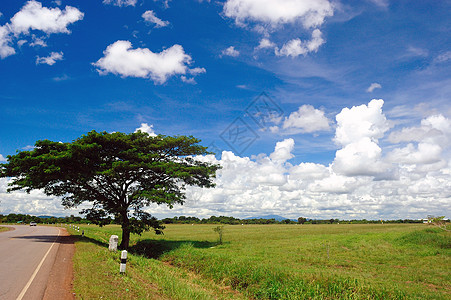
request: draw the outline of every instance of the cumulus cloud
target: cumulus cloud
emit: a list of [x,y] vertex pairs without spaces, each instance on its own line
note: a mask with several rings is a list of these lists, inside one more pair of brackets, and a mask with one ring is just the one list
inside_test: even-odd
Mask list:
[[132,44],[128,41],[118,41],[108,46],[104,53],[104,57],[100,58],[94,65],[98,68],[98,72],[102,75],[110,73],[126,77],[150,78],[155,82],[161,84],[165,83],[169,77],[177,75],[185,75],[186,73],[193,72],[192,75],[201,73],[202,68],[195,68],[191,71],[188,66],[192,61],[192,57],[185,53],[183,47],[177,44],[159,53],[155,53],[146,48],[142,48],[132,49]]
[[1,153],[0,155],[0,162],[5,162],[6,160],[6,159]]
[[350,109],[345,107],[336,117],[337,125],[335,137],[335,142],[343,147],[337,151],[332,166],[335,172],[349,176],[371,176],[384,173],[389,166],[382,160],[382,151],[378,144],[378,140],[390,129],[390,125],[382,111],[382,107],[384,103],[382,99],[377,100],[373,99],[368,105],[355,106]]
[[382,150],[376,142],[367,137],[364,137],[345,146],[341,149],[337,151],[333,164],[333,168],[336,173],[348,176],[373,176],[385,172],[387,165],[382,160]]
[[56,63],[56,61],[62,60],[63,58],[63,52],[51,52],[50,56],[46,57],[40,57],[38,56],[36,60],[36,64],[43,64],[52,65]]
[[242,25],[246,22],[258,22],[270,24],[274,26],[290,23],[300,22],[306,28],[311,28],[323,24],[325,18],[333,15],[333,9],[331,3],[326,0],[309,0],[305,1],[289,0],[227,0],[224,5],[224,14],[228,17],[235,19],[237,24]]
[[405,168],[411,171],[425,172],[435,170],[439,170],[448,163],[443,153],[447,149],[451,147],[451,120],[440,114],[430,116],[422,120],[420,126],[403,128],[390,134],[388,140],[393,143],[408,143],[407,145],[393,149],[387,156],[388,161],[406,165]]
[[367,137],[374,141],[376,141],[383,137],[384,133],[390,129],[390,125],[382,111],[382,107],[385,102],[381,99],[377,100],[373,98],[368,105],[353,106],[351,109],[345,108],[336,116],[337,126],[335,137],[335,141],[340,145],[344,145],[344,146],[359,140],[359,139]]
[[158,28],[168,26],[170,23],[168,21],[164,21],[157,17],[153,11],[151,10],[147,10],[149,11],[144,12],[142,16],[145,21],[156,25],[154,26]]
[[[337,150],[335,161],[328,165],[306,162],[293,165],[288,162],[293,158],[294,139],[286,139],[277,143],[272,153],[268,156],[261,154],[253,158],[237,156],[231,152],[223,151],[220,160],[211,155],[202,157],[203,160],[221,164],[222,168],[217,175],[215,189],[189,188],[188,193],[188,200],[183,208],[176,208],[172,214],[190,214],[204,217],[221,214],[243,217],[274,213],[293,218],[300,216],[323,218],[365,218],[370,219],[407,217],[412,218],[419,218],[429,214],[437,214],[450,208],[450,196],[448,191],[451,187],[451,163],[433,163],[423,159],[424,166],[414,169],[404,163],[412,158],[419,164],[419,157],[410,157],[400,153],[404,160],[391,162],[382,155],[383,149],[376,143],[388,129],[389,125],[381,110],[383,102],[379,100],[374,100],[368,104],[345,109],[337,116],[338,121],[345,117],[353,118],[353,124],[358,125],[361,121],[366,129],[356,133],[350,123],[338,122],[337,131],[351,131],[346,136],[360,137],[354,142],[350,142],[346,139],[341,140],[343,147]],[[441,154],[432,148],[421,146],[418,155],[429,152],[432,157],[437,157]],[[442,127],[446,127],[443,121],[437,121]],[[363,113],[361,119],[356,117]],[[409,153],[415,153],[416,148]]]
[[421,121],[421,125],[417,127],[407,127],[397,131],[391,132],[388,138],[391,143],[413,142],[417,142],[426,141],[430,143],[437,144],[443,146],[448,146],[451,142],[451,120],[445,117],[441,114],[436,114],[438,115],[433,115],[426,118]]
[[378,83],[373,83],[367,88],[367,92],[371,93],[372,92],[376,89],[381,88],[383,87]]
[[9,193],[6,192],[8,182],[9,182],[7,178],[0,178],[0,203],[2,210],[2,214],[18,213],[22,214],[41,215],[51,215],[56,216],[77,215],[78,211],[77,209],[64,209],[61,204],[61,200],[57,197],[49,197],[39,190],[33,190],[28,194],[22,191],[17,191]]
[[221,52],[222,54],[222,56],[227,56],[236,57],[240,55],[240,52],[233,47],[235,46],[231,46],[226,49],[225,49]]
[[417,147],[410,143],[406,147],[394,149],[389,155],[388,158],[393,162],[405,164],[429,164],[439,162],[441,159],[441,153],[442,149],[439,145],[427,143],[419,143]]
[[141,123],[141,126],[134,131],[136,132],[140,131],[146,133],[147,133],[151,136],[156,136],[158,135],[154,132],[153,125],[149,125],[146,123]]
[[[432,115],[422,120],[417,126],[398,129],[391,139],[402,144],[394,147],[384,139],[391,127],[383,112],[383,100],[372,100],[367,104],[345,108],[336,116],[337,124],[334,140],[339,147],[332,162],[324,164],[312,162],[293,162],[296,139],[288,138],[277,142],[271,154],[262,153],[251,157],[241,157],[229,151],[223,151],[220,158],[210,155],[195,157],[200,160],[219,164],[223,167],[217,172],[215,189],[205,189],[197,187],[187,187],[187,200],[184,206],[176,206],[170,211],[165,206],[152,205],[149,210],[157,216],[189,215],[203,217],[214,215],[226,215],[238,217],[247,217],[276,214],[291,218],[302,216],[312,218],[334,218],[347,219],[358,218],[375,219],[422,218],[429,214],[441,215],[451,209],[451,160],[449,154],[451,121],[442,115]],[[0,178],[0,199],[4,213],[16,212],[42,214],[61,214],[61,207],[58,199],[46,197],[41,192],[5,194],[7,180]],[[410,131],[414,129],[434,132],[433,136],[425,135],[414,137]],[[153,132],[152,126],[143,122],[138,129]]]
[[296,57],[300,55],[305,55],[311,52],[317,52],[319,48],[325,41],[323,40],[321,31],[319,29],[315,29],[312,33],[312,38],[308,41],[301,41],[298,37],[297,39],[293,39],[284,44],[280,50],[277,47],[275,50],[275,54],[278,56],[287,56]]
[[137,0],[103,0],[104,5],[105,4],[108,4],[121,7],[126,6],[135,6],[137,2]]
[[294,146],[294,140],[290,138],[285,140],[281,142],[277,142],[275,148],[274,152],[270,154],[269,158],[273,161],[278,162],[284,162],[294,157],[292,153]]
[[[325,18],[333,15],[333,8],[331,3],[327,0],[307,0],[303,1],[293,0],[227,0],[224,5],[223,10],[225,16],[234,19],[237,25],[246,27],[250,24],[255,31],[263,34],[265,38],[261,39],[259,45],[255,47],[256,50],[268,48],[275,48],[275,54],[278,56],[286,56],[297,57],[300,55],[306,55],[311,52],[316,52],[325,41],[322,36],[321,32],[317,27],[321,26],[324,22]],[[270,33],[288,24],[295,26],[300,23],[307,30],[312,30],[312,38],[306,42],[298,38],[292,39],[285,43],[280,49],[267,38]]]
[[[34,0],[27,2],[20,11],[15,14],[6,25],[0,27],[0,58],[4,58],[16,53],[13,47],[15,39],[19,47],[27,43],[26,39],[19,39],[19,37],[32,35],[32,40],[29,45],[47,47],[45,40],[50,34],[61,33],[70,34],[69,25],[83,19],[84,14],[75,7],[67,6],[62,10],[59,8],[51,8],[43,7],[41,3]],[[45,33],[45,36],[40,37],[35,34],[31,34],[31,32],[39,32]]]
[[57,8],[51,8],[43,7],[41,3],[33,0],[27,2],[23,8],[11,18],[11,22],[10,26],[11,30],[14,34],[28,34],[30,30],[37,30],[42,31],[47,34],[56,33],[70,33],[70,31],[67,27],[71,24],[82,19],[83,19],[84,14],[74,7],[66,6],[64,10]]
[[291,133],[311,133],[319,131],[325,131],[330,130],[329,119],[325,115],[324,111],[319,110],[310,105],[302,105],[297,111],[293,112],[287,117],[285,119],[283,123],[283,129],[287,130]]

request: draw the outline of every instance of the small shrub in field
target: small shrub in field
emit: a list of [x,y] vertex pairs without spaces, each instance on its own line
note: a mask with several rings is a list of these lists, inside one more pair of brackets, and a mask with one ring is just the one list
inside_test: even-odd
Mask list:
[[216,227],[212,229],[214,230],[214,231],[218,233],[219,237],[218,242],[219,245],[222,245],[223,241],[223,237],[224,227],[223,225],[219,226]]

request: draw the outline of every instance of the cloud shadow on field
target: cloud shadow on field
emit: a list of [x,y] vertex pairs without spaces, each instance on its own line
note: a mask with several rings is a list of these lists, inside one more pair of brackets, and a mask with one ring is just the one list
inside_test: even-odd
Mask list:
[[129,252],[149,258],[157,259],[161,257],[165,253],[171,251],[180,247],[184,244],[190,244],[196,248],[209,248],[218,244],[216,242],[184,240],[180,241],[156,240],[147,239],[145,240],[141,240],[134,244],[129,247]]

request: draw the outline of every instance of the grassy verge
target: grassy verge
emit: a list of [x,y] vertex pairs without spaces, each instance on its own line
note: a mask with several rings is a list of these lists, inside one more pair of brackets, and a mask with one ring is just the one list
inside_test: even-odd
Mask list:
[[0,232],[7,231],[11,230],[7,227],[4,227],[0,226]]
[[[106,278],[121,291],[128,286],[128,291],[122,293],[123,298],[147,298],[145,291],[155,293],[152,297],[167,297],[174,299],[238,298],[243,296],[261,299],[449,299],[451,295],[450,277],[451,233],[420,224],[406,225],[269,225],[225,226],[223,245],[216,245],[218,234],[213,231],[214,225],[168,225],[164,237],[148,233],[132,238],[130,269],[126,279],[115,273],[119,266],[118,254],[111,258],[105,246],[95,245],[101,253],[99,260],[112,262],[112,271],[97,271],[95,278]],[[87,252],[94,256],[95,250],[82,248],[95,246],[91,241],[106,242],[111,234],[120,235],[120,228],[116,226],[101,228],[91,226],[81,227],[92,241],[82,240],[77,244],[77,256]],[[78,286],[94,284],[75,280],[76,294],[84,295]],[[81,274],[91,271],[75,269]],[[140,286],[151,285],[139,292]],[[82,262],[88,259],[80,256],[78,260]],[[186,293],[182,292],[189,287],[191,291]]]
[[[162,262],[137,255],[128,254],[126,274],[119,274],[120,252],[110,252],[105,245],[89,238],[80,238],[76,245],[76,252],[73,259],[75,276],[74,281],[74,289],[77,299],[201,299],[238,299],[243,298],[240,294],[208,280],[202,278],[184,270],[176,268]],[[72,234],[78,234],[74,230]]]

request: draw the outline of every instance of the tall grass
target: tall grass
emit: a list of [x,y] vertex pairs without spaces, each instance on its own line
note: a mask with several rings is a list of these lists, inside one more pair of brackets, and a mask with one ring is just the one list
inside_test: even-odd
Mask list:
[[[131,251],[139,262],[133,268],[145,282],[151,282],[164,290],[182,278],[187,285],[195,278],[216,289],[207,289],[209,297],[244,297],[261,299],[449,299],[451,294],[449,265],[451,253],[449,232],[428,228],[422,224],[400,225],[334,225],[263,225],[229,226],[224,227],[223,245],[217,245],[218,234],[213,231],[216,225],[168,225],[163,237],[148,232],[141,236],[133,236]],[[85,234],[97,241],[107,241],[110,234],[118,234],[121,228],[114,226],[103,228],[84,226]],[[157,281],[171,270],[177,270],[181,274],[172,284]],[[161,266],[161,273],[156,277],[148,277],[145,265],[156,264]],[[238,291],[239,294],[214,294],[218,291]],[[185,295],[177,299],[193,299]]]

